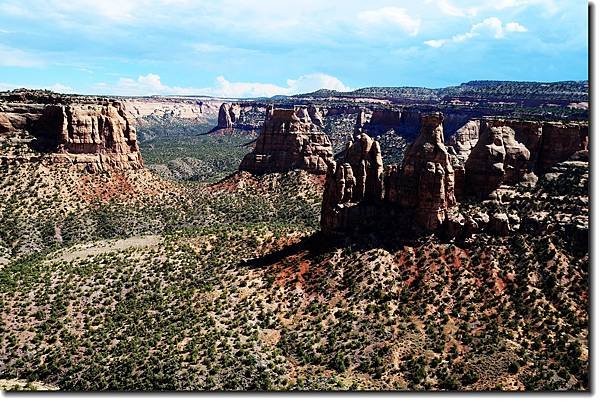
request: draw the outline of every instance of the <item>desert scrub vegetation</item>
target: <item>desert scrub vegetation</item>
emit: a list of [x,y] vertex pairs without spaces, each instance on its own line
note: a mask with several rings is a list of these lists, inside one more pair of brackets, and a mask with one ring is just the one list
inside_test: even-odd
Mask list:
[[[505,203],[464,204],[465,213],[516,213],[521,217],[552,211],[544,222],[553,230],[523,230],[505,238],[480,234],[467,241],[450,244],[430,236],[407,241],[398,230],[381,240],[369,235],[332,241],[317,234],[322,181],[301,171],[256,177],[242,172],[212,184],[193,182],[167,183],[153,175],[135,176],[139,191],[122,198],[104,191],[118,181],[125,191],[131,183],[116,175],[96,178],[100,192],[78,194],[81,176],[66,172],[53,182],[43,170],[9,167],[2,179],[0,210],[3,254],[8,257],[0,270],[0,379],[39,382],[68,390],[330,390],[345,389],[464,390],[588,390],[588,253],[573,247],[574,236],[557,217],[580,214],[589,206],[582,190],[572,196],[555,186],[578,182],[576,168],[541,183],[539,190],[520,189]],[[116,248],[114,241],[145,235],[154,236],[155,242]],[[95,254],[76,254],[80,250],[96,249]]]

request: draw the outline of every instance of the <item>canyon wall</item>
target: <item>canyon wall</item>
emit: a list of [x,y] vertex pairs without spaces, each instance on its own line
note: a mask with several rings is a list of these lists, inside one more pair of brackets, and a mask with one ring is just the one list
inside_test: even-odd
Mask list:
[[262,126],[265,113],[267,108],[266,104],[254,103],[222,103],[219,109],[217,121],[217,125],[212,131],[222,130],[226,130],[230,131],[234,129],[247,130],[259,130]]
[[[58,97],[47,99],[34,92],[21,94],[21,98],[13,100],[7,96],[0,98],[0,131],[7,142],[14,142],[18,136],[19,142],[28,145],[29,153],[7,151],[0,156],[4,163],[18,162],[28,159],[38,159],[69,163],[93,171],[106,171],[116,169],[136,169],[144,167],[137,140],[136,132],[122,104],[118,101],[92,97]],[[39,103],[48,101],[52,103]]]
[[588,160],[588,125],[584,122],[544,122],[515,120],[490,117],[468,122],[455,133],[449,140],[452,162],[457,176],[457,196],[468,195],[475,195],[481,198],[489,197],[491,193],[501,185],[533,184],[539,175],[544,173],[557,163],[573,158]]

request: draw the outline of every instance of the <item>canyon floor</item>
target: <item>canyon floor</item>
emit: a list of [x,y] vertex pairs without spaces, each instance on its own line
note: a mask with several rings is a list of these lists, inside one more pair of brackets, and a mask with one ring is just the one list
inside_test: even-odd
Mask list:
[[[220,148],[207,163],[215,170],[193,181],[172,163],[188,156],[171,143],[170,154],[152,151],[157,139],[141,143],[142,154],[152,170],[89,174],[37,163],[1,167],[0,178],[0,359],[1,387],[10,389],[123,390],[588,390],[588,243],[569,230],[523,232],[504,237],[481,234],[470,240],[450,242],[430,236],[405,240],[399,230],[382,236],[365,235],[340,239],[323,238],[318,231],[323,178],[300,171],[259,176],[234,172],[251,137],[214,135],[188,140],[206,150]],[[588,164],[573,162],[540,181],[534,190],[515,188],[503,203],[464,204],[465,211],[526,211],[531,215],[569,216],[587,213]]]

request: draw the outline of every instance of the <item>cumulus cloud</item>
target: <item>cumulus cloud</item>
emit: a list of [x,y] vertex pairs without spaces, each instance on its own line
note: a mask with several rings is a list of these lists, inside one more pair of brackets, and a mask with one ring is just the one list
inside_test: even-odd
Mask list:
[[270,83],[250,82],[232,82],[221,76],[216,78],[214,86],[202,88],[170,86],[163,83],[157,74],[150,73],[140,76],[136,79],[126,78],[120,78],[116,85],[110,85],[106,83],[100,83],[95,86],[94,90],[107,94],[136,96],[153,95],[203,95],[228,98],[270,97],[276,95],[290,95],[309,92],[324,88],[342,91],[351,90],[344,83],[335,77],[321,73],[315,73],[303,75],[295,79],[288,79],[285,87]]
[[505,27],[506,31],[511,32],[527,32],[527,28],[517,22],[508,22]]
[[416,18],[409,16],[405,9],[396,7],[384,7],[379,9],[363,11],[358,14],[358,18],[361,23],[371,26],[381,26],[390,25],[399,27],[413,37],[418,34],[421,24],[420,18]]
[[435,48],[441,47],[449,43],[457,43],[464,42],[478,36],[485,36],[492,37],[495,39],[500,39],[505,37],[507,32],[514,32],[518,33],[527,32],[527,28],[517,22],[511,22],[504,24],[498,17],[491,17],[473,25],[469,31],[464,33],[455,35],[448,39],[444,39],[428,40],[423,43],[426,45]]

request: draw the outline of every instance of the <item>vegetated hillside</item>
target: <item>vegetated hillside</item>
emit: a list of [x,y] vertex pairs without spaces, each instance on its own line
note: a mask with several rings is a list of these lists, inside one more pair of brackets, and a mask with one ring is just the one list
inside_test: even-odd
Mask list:
[[388,99],[401,102],[419,102],[426,103],[446,101],[453,99],[494,102],[500,101],[505,102],[520,102],[530,106],[548,103],[557,103],[564,106],[573,102],[588,102],[589,85],[588,81],[567,81],[547,83],[537,82],[502,81],[471,81],[457,86],[435,89],[416,87],[370,87],[348,92],[342,92],[330,90],[320,90],[309,94],[299,95],[297,97],[306,97],[325,98],[329,97],[350,98],[365,98]]
[[219,131],[211,132],[216,123],[215,118],[207,122],[174,116],[162,116],[150,115],[143,118],[138,119],[138,133],[140,148],[146,167],[166,179],[211,182],[219,180],[236,171],[243,157],[251,148],[248,144],[255,140],[258,134],[252,131],[240,130],[234,130],[230,132]]
[[140,142],[140,147],[146,166],[164,178],[179,180],[187,180],[207,182],[213,182],[221,179],[237,170],[243,157],[250,151],[258,133],[252,131],[234,130],[230,132],[219,131],[207,134],[194,131],[193,134],[168,137],[162,137]]
[[[382,237],[369,234],[346,239],[322,239],[317,233],[322,179],[299,171],[254,177],[246,173],[234,175],[216,184],[169,183],[166,191],[134,197],[99,197],[106,202],[90,200],[70,214],[71,224],[58,223],[62,233],[72,233],[60,242],[52,235],[38,238],[37,254],[11,246],[26,234],[20,230],[8,234],[9,259],[0,272],[1,315],[0,348],[0,377],[42,381],[65,390],[238,389],[308,389],[581,390],[588,389],[588,249],[573,246],[582,242],[554,222],[562,215],[587,205],[587,168],[583,165],[546,176],[532,195],[519,188],[508,204],[488,203],[481,207],[490,210],[509,207],[532,214],[549,212],[546,222],[556,230],[526,231],[506,238],[482,235],[464,243],[449,244],[432,237],[413,240],[403,238],[402,227]],[[2,172],[2,188],[30,201],[3,216],[13,216],[19,228],[41,199],[49,200],[38,215],[65,216],[50,212],[60,183],[59,174],[50,182],[41,181],[36,193],[23,193],[30,170]],[[16,199],[4,198],[4,212]],[[152,175],[145,183],[163,183]]]

